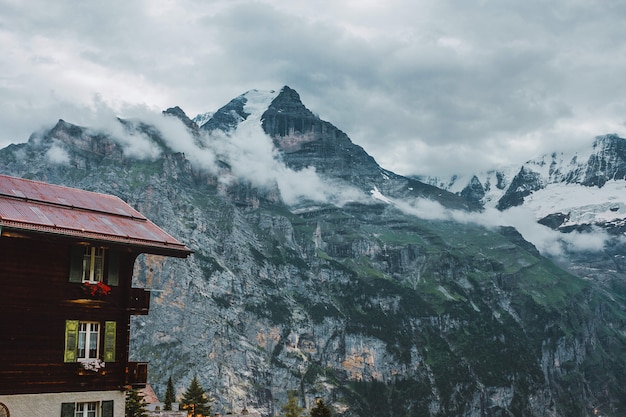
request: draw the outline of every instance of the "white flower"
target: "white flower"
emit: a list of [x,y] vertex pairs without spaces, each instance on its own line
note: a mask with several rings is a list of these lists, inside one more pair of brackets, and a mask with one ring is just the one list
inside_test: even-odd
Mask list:
[[83,369],[95,372],[98,372],[100,368],[104,368],[105,366],[105,362],[98,358],[94,358],[96,359],[89,359],[81,361],[81,366],[82,364]]

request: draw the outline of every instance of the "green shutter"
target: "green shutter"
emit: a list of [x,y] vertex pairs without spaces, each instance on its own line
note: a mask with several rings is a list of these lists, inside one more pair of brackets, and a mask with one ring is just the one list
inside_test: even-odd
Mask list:
[[115,362],[115,358],[116,332],[116,321],[105,321],[104,348],[104,362]]
[[102,401],[101,406],[101,417],[112,417],[114,416],[113,412],[114,408],[113,406],[115,401],[111,400],[106,400],[108,401]]
[[109,251],[108,274],[107,281],[108,285],[113,286],[119,286],[119,252],[114,250]]
[[62,403],[61,406],[61,417],[74,417],[75,407],[75,403],[71,402],[73,403]]
[[83,272],[83,258],[85,250],[83,246],[72,246],[71,250],[70,269],[69,282],[82,282]]
[[76,362],[77,356],[78,333],[79,327],[79,320],[66,320],[65,333],[65,343],[64,358],[64,362]]

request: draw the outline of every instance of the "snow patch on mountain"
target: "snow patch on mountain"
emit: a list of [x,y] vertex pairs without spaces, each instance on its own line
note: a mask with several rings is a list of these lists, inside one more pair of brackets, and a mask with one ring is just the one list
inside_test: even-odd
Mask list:
[[393,204],[393,203],[389,198],[384,196],[378,189],[379,188],[373,188],[375,189],[371,190],[371,194],[374,199],[381,201],[387,204]]
[[272,90],[266,91],[258,90],[254,89],[247,92],[242,96],[245,97],[246,101],[244,105],[244,111],[250,114],[248,119],[252,118],[259,121],[262,115],[272,102],[278,95],[279,91]]
[[524,205],[535,213],[536,218],[540,219],[555,213],[560,213],[568,215],[568,220],[562,225],[589,224],[599,221],[608,222],[626,218],[626,181],[609,181],[601,188],[584,186],[577,184],[556,183],[547,185],[544,189],[534,192],[525,199]]
[[199,127],[203,125],[214,116],[214,112],[205,112],[197,115],[191,120]]
[[562,227],[571,230],[568,226],[600,224],[611,222],[622,222],[626,217],[626,183],[625,178],[626,140],[615,135],[596,136],[590,146],[568,153],[557,153],[547,154],[526,162],[520,167],[510,167],[506,169],[465,176],[453,176],[448,180],[435,177],[423,177],[423,181],[481,203],[486,208],[508,209],[514,206],[522,205],[534,212],[537,220],[558,215],[561,222],[552,223],[550,227]]
[[480,198],[480,203],[486,208],[495,208],[520,169],[519,165],[502,169],[486,171],[475,174],[454,175],[448,178],[433,176],[417,176],[418,180],[456,194],[461,196],[472,183],[477,181],[481,189],[484,194]]

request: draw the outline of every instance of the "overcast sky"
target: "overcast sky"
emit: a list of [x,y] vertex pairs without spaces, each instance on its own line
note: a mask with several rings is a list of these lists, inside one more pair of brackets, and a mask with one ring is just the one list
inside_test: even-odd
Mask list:
[[105,109],[130,118],[137,109],[159,111],[178,104],[189,116],[215,110],[249,89],[276,90],[286,84],[298,91],[305,106],[345,132],[384,167],[401,174],[443,174],[462,173],[522,162],[537,154],[589,145],[594,136],[607,133],[626,134],[626,2],[619,0],[529,0],[521,1],[493,0],[208,0],[116,0],[98,1],[0,0],[0,147],[26,141],[31,133],[60,119],[86,125]]

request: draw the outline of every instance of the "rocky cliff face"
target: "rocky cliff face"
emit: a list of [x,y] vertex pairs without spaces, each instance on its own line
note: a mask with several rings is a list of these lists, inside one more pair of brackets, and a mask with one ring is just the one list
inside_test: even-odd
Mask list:
[[[625,372],[624,285],[612,288],[571,274],[555,266],[511,228],[489,228],[444,216],[418,215],[425,210],[471,214],[472,205],[452,193],[386,171],[338,129],[308,112],[295,91],[287,88],[271,95],[259,113],[252,104],[263,102],[257,95],[242,95],[196,129],[183,112],[172,108],[164,117],[168,126],[123,121],[123,134],[101,133],[60,121],[53,129],[0,151],[0,172],[118,195],[195,251],[189,260],[142,256],[136,264],[136,285],[154,289],[150,314],[134,319],[132,347],[134,359],[150,361],[150,381],[161,396],[170,375],[181,392],[195,374],[215,399],[214,410],[223,413],[254,409],[269,417],[278,413],[288,390],[296,390],[304,405],[311,405],[316,397],[324,397],[336,415],[427,416],[584,416],[598,406],[606,416],[626,413],[626,390],[620,382]],[[241,137],[236,133],[257,124],[271,140],[280,175],[298,177],[314,167],[314,180],[359,192],[337,204],[304,195],[295,202],[285,204],[283,177],[264,182],[242,177],[241,155],[232,153]],[[266,136],[247,135],[248,151],[262,143]],[[197,147],[193,153],[178,148],[183,141]],[[183,121],[176,131],[171,124],[177,117]],[[133,153],[141,143],[148,153]]]

